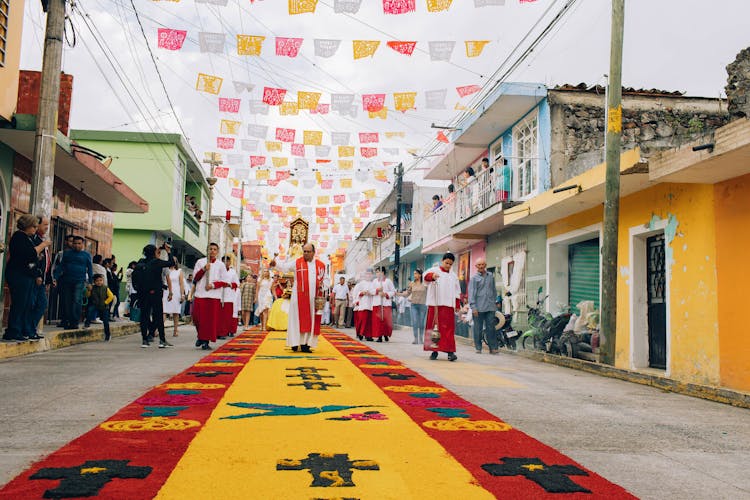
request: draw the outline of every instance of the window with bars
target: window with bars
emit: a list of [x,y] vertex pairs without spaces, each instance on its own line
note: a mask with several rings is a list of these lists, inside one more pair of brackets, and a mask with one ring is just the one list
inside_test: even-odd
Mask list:
[[534,114],[526,118],[513,129],[513,137],[515,153],[515,157],[513,163],[515,194],[516,198],[522,198],[533,194],[537,188],[537,165],[538,143],[538,122],[536,112]]
[[8,36],[9,18],[10,0],[0,0],[0,67],[4,67],[6,60],[7,40]]

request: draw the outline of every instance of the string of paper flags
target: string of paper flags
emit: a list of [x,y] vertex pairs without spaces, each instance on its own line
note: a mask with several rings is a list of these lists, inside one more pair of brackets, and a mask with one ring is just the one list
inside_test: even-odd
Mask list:
[[[402,41],[390,40],[383,43],[379,40],[351,40],[352,58],[356,60],[374,56],[380,47],[384,45],[400,55],[412,56],[417,47],[418,41]],[[259,35],[236,34],[233,47],[238,56],[260,56],[269,54],[263,50],[267,37]],[[218,32],[198,32],[198,46],[201,53],[223,54],[227,50],[229,34]],[[157,47],[177,52],[182,49],[189,33],[185,30],[166,28],[159,28],[157,32]],[[296,37],[274,37],[274,56],[294,58],[299,56],[305,39]],[[427,41],[429,57],[431,61],[451,61],[458,41],[449,40]],[[337,54],[342,45],[343,39],[313,39],[314,57],[331,58]],[[464,40],[465,54],[467,58],[479,57],[491,40]]]
[[[417,11],[417,0],[382,0],[382,9],[384,14],[393,15],[411,14]],[[293,15],[315,13],[318,5],[318,0],[288,0],[288,14]],[[333,13],[354,15],[358,13],[362,4],[362,0],[333,0]],[[452,5],[453,0],[425,0],[426,12],[435,13],[448,11]],[[473,0],[474,8],[500,6],[506,6],[506,0]],[[195,4],[206,4],[218,6],[224,6],[228,5],[228,0],[195,0]],[[520,4],[527,4],[534,3],[538,0],[516,0]],[[258,3],[262,0],[250,0],[251,4]],[[181,0],[169,0],[176,3]]]

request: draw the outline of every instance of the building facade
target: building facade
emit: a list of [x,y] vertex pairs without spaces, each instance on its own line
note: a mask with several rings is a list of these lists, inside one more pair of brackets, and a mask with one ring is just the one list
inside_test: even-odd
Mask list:
[[79,143],[112,158],[110,170],[135,189],[148,201],[151,209],[145,216],[134,216],[130,214],[115,214],[114,225],[113,251],[122,263],[140,258],[142,249],[148,243],[159,245],[171,239],[174,253],[182,264],[190,268],[198,258],[204,255],[208,242],[207,224],[208,214],[203,212],[208,205],[208,186],[201,166],[184,138],[177,134],[106,131],[73,130],[70,135]]

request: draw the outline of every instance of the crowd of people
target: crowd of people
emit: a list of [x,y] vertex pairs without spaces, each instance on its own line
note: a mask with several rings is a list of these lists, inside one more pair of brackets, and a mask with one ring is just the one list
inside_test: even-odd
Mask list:
[[6,281],[10,292],[11,304],[8,319],[8,327],[4,333],[3,341],[34,341],[42,339],[43,319],[47,313],[50,294],[56,294],[60,304],[60,321],[57,326],[66,329],[78,329],[83,318],[85,328],[93,322],[104,324],[105,340],[109,339],[109,318],[119,319],[119,291],[123,273],[118,267],[115,255],[104,259],[102,255],[91,256],[84,248],[85,241],[82,236],[70,234],[65,236],[63,249],[53,256],[50,248],[52,241],[48,237],[49,219],[26,214],[19,217],[8,247],[8,261],[6,267]]
[[[439,352],[446,352],[450,361],[456,360],[454,336],[456,325],[473,324],[476,351],[481,352],[482,328],[490,328],[494,315],[494,284],[484,262],[477,262],[478,273],[473,276],[469,288],[469,303],[461,309],[461,291],[456,275],[449,272],[456,257],[446,252],[439,265],[424,272],[417,269],[407,288],[398,292],[383,267],[367,271],[359,281],[341,276],[332,288],[324,286],[325,265],[315,257],[315,247],[311,243],[302,247],[303,256],[276,264],[275,259],[257,275],[249,272],[240,283],[231,253],[219,258],[219,245],[210,243],[207,257],[198,260],[192,272],[186,276],[171,251],[171,240],[158,247],[150,243],[143,248],[143,258],[129,263],[124,273],[118,266],[115,256],[90,255],[84,248],[84,237],[67,234],[64,249],[51,256],[47,219],[23,214],[9,243],[6,277],[11,296],[8,326],[2,339],[11,342],[43,339],[40,328],[47,309],[50,289],[59,295],[61,304],[61,328],[78,330],[82,318],[86,329],[93,323],[103,323],[105,342],[111,338],[110,322],[119,319],[120,283],[125,280],[127,314],[141,325],[141,348],[149,347],[158,333],[158,348],[173,347],[166,337],[165,324],[171,317],[174,337],[178,336],[181,316],[190,315],[197,332],[196,347],[208,350],[212,342],[234,336],[239,325],[250,326],[258,323],[262,330],[287,330],[287,345],[295,351],[309,352],[316,346],[321,324],[342,328],[354,327],[359,340],[389,342],[393,332],[394,318],[412,325],[414,344],[422,344],[435,360]],[[490,344],[490,353],[497,353],[497,346]]]

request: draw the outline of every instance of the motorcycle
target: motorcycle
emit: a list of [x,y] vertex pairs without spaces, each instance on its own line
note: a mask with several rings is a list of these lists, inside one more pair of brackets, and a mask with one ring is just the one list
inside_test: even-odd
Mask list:
[[514,329],[512,325],[512,314],[507,314],[497,311],[494,318],[494,332],[483,332],[483,342],[489,347],[491,347],[487,339],[487,335],[496,335],[497,343],[498,347],[504,347],[507,349],[515,351],[518,348],[516,342],[519,332]]
[[570,319],[571,313],[566,307],[558,316],[554,316],[548,312],[543,312],[543,307],[548,296],[541,297],[541,287],[539,293],[540,297],[537,301],[536,306],[528,308],[528,321],[531,328],[525,332],[521,337],[522,348],[529,350],[541,350],[548,353],[556,354],[560,354],[562,345],[561,338],[564,329]]

